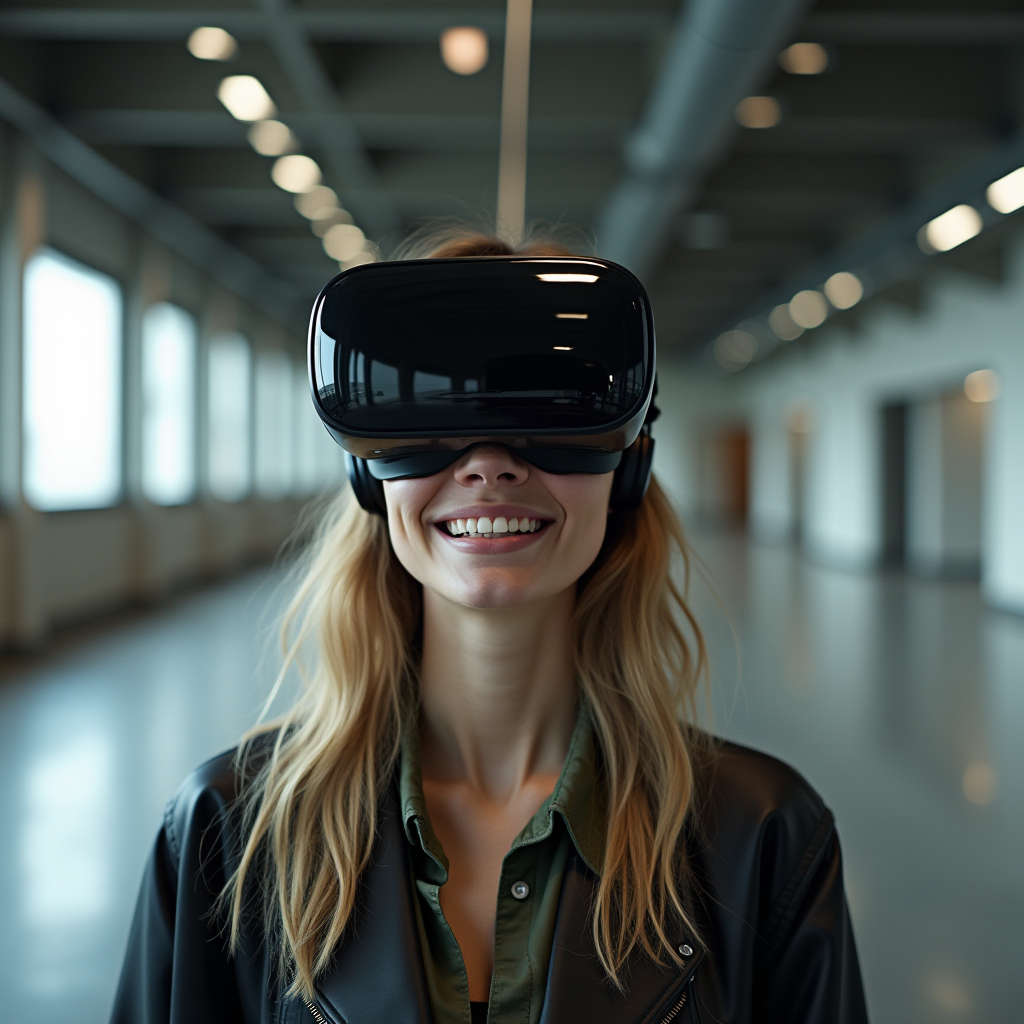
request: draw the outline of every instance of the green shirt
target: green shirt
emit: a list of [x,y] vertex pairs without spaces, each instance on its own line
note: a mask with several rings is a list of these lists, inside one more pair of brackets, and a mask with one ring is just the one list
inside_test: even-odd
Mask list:
[[[564,872],[574,849],[593,872],[600,873],[604,849],[605,807],[595,787],[595,747],[590,717],[585,707],[579,712],[562,772],[550,796],[516,838],[502,862],[495,922],[495,952],[488,1013],[488,1024],[537,1024],[542,1010],[559,896]],[[435,1024],[470,1024],[468,978],[461,950],[442,912],[438,890],[448,879],[448,861],[429,821],[423,793],[418,724],[414,723],[404,738],[401,761],[400,790],[403,823],[410,844],[413,881],[419,897],[415,902],[428,990]],[[529,887],[524,899],[512,895],[517,882]]]

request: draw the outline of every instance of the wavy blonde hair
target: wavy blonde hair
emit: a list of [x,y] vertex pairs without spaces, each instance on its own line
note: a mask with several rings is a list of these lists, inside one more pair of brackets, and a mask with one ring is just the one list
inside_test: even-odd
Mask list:
[[[418,711],[416,637],[421,620],[421,587],[397,561],[384,518],[363,511],[346,491],[323,518],[307,556],[305,575],[283,621],[284,674],[297,667],[305,684],[302,697],[281,720],[250,732],[239,749],[243,760],[254,736],[277,729],[272,750],[244,795],[245,843],[237,870],[226,888],[233,948],[238,945],[247,879],[261,881],[269,933],[280,935],[282,964],[296,993],[312,999],[314,979],[325,970],[354,910],[358,881],[372,854],[382,797],[396,768],[402,732]],[[688,907],[690,876],[683,837],[693,813],[701,734],[686,723],[696,722],[696,697],[706,662],[704,640],[686,599],[691,562],[681,523],[656,478],[638,510],[614,516],[600,556],[579,584],[570,640],[579,684],[590,705],[608,808],[604,863],[592,912],[593,937],[604,971],[619,988],[626,959],[638,949],[656,960],[682,962],[667,929],[671,917],[697,935]],[[517,245],[480,233],[430,229],[403,256],[570,255],[568,247],[549,240],[533,240]],[[682,589],[672,576],[675,562],[682,563]],[[303,671],[303,649],[313,651],[312,663]]]

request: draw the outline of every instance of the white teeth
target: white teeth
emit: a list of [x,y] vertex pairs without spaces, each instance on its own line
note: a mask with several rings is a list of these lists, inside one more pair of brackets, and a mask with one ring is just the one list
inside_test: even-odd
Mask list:
[[512,533],[535,533],[541,528],[542,522],[536,519],[496,516],[493,521],[487,515],[477,518],[459,519],[445,521],[444,526],[450,535],[457,536],[465,535],[487,537],[503,536]]

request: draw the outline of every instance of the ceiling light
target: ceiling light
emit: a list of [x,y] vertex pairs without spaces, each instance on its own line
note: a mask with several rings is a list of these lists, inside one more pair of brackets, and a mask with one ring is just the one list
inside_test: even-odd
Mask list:
[[737,329],[724,332],[717,338],[714,344],[714,353],[716,361],[726,370],[733,371],[741,369],[750,363],[757,351],[757,341],[749,332]]
[[828,303],[825,297],[821,292],[812,289],[798,292],[789,303],[789,313],[795,324],[803,328],[815,328],[824,322],[828,314]]
[[790,74],[803,75],[816,75],[825,71],[829,64],[828,54],[824,46],[818,43],[810,42],[797,42],[782,51],[778,57],[778,62],[782,69]]
[[338,208],[333,214],[313,221],[311,225],[311,229],[316,236],[323,238],[331,228],[338,224],[350,224],[354,223],[352,215],[346,210]]
[[781,118],[781,109],[777,100],[770,96],[748,96],[739,102],[734,110],[737,122],[746,128],[759,129],[764,129],[776,126]]
[[271,171],[272,180],[285,191],[296,193],[308,192],[319,185],[322,177],[320,168],[314,160],[307,156],[299,154],[280,156],[275,162]]
[[968,374],[964,381],[964,393],[969,400],[976,403],[985,403],[993,401],[1000,395],[1000,383],[998,375],[994,371],[987,369],[981,369]]
[[258,79],[250,75],[236,75],[226,77],[221,81],[217,94],[220,101],[236,119],[244,121],[258,121],[272,117],[276,112],[275,105]]
[[789,303],[785,303],[775,307],[769,315],[768,323],[776,337],[783,341],[792,341],[799,337],[804,332],[804,328],[797,324],[793,319],[790,313]]
[[277,156],[290,152],[298,147],[298,141],[287,125],[275,120],[262,120],[253,123],[248,132],[248,138],[250,143],[257,152],[265,156]]
[[986,191],[986,199],[994,209],[1001,213],[1007,214],[1024,206],[1024,166],[999,179],[991,184]]
[[980,233],[983,225],[980,215],[971,205],[960,204],[929,222],[923,230],[924,240],[936,251],[947,251],[963,243]]
[[298,194],[294,201],[295,207],[301,215],[311,220],[319,220],[330,216],[339,209],[337,196],[334,190],[324,185],[319,185],[307,192]]
[[353,224],[336,224],[329,229],[323,237],[323,247],[326,253],[334,259],[345,263],[357,256],[364,249],[365,237],[363,231]]
[[487,63],[489,54],[487,34],[481,29],[476,27],[461,26],[448,28],[440,34],[440,49],[443,62],[448,69],[460,75],[472,75],[483,69]]
[[223,61],[231,59],[237,51],[237,43],[233,36],[221,27],[197,27],[191,34],[187,42],[187,47],[191,54],[199,59]]
[[829,301],[836,309],[845,310],[855,305],[863,298],[864,290],[862,282],[855,274],[846,271],[834,274],[828,278],[823,287],[824,292]]

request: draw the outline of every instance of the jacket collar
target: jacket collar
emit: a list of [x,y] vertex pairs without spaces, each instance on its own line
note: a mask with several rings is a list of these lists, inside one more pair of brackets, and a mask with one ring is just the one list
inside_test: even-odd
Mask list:
[[[335,953],[333,968],[317,983],[317,1002],[330,1024],[428,1024],[432,1021],[415,911],[409,843],[422,843],[429,853],[432,834],[419,827],[420,811],[427,824],[417,755],[414,761],[403,758],[403,768],[382,809],[373,857],[360,882],[357,913]],[[560,895],[541,1024],[555,1024],[575,1020],[599,1020],[604,1024],[661,1024],[677,1004],[702,957],[696,942],[680,931],[677,940],[698,948],[683,968],[657,966],[639,955],[632,958],[625,971],[626,992],[621,994],[607,981],[593,944],[590,915],[603,844],[604,805],[596,792],[593,733],[586,707],[578,720],[563,773],[551,797],[546,829],[556,811],[563,817],[577,850],[566,871]],[[545,828],[545,820],[536,817],[529,827]]]

